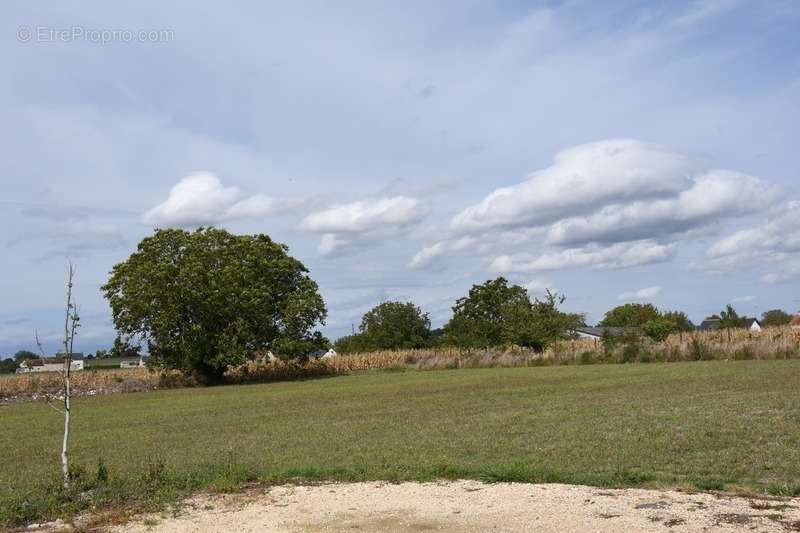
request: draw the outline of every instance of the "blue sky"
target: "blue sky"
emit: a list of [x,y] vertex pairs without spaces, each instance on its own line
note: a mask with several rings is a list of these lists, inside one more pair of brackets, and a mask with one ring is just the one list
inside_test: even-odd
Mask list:
[[[547,286],[566,293],[568,309],[587,313],[591,323],[623,301],[649,301],[661,307],[685,310],[696,321],[731,302],[751,316],[776,307],[792,310],[800,307],[800,209],[798,137],[800,125],[800,4],[792,0],[767,2],[718,0],[701,2],[341,2],[201,4],[195,2],[116,4],[106,2],[9,4],[0,23],[0,62],[7,83],[0,84],[1,176],[0,357],[31,346],[35,329],[55,348],[67,257],[78,265],[77,292],[84,323],[78,342],[86,352],[110,344],[114,332],[99,289],[112,266],[125,258],[154,226],[191,226],[212,223],[237,232],[265,232],[288,245],[317,279],[330,310],[325,332],[334,338],[349,331],[367,309],[385,299],[413,300],[439,325],[448,318],[451,304],[473,284],[501,274],[539,294]],[[122,38],[142,31],[162,32],[158,38]],[[70,38],[49,37],[65,29]]]

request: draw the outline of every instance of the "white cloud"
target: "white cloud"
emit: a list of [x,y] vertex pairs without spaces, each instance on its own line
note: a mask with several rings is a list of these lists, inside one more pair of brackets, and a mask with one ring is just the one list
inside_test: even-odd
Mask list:
[[707,251],[707,255],[715,265],[739,265],[743,263],[758,260],[769,260],[778,261],[800,252],[800,202],[789,202],[778,211],[777,215],[761,224],[756,224],[736,232],[714,243]]
[[495,190],[481,202],[462,211],[451,220],[452,230],[465,233],[502,228],[550,226],[547,239],[550,244],[575,244],[595,241],[620,242],[685,231],[717,219],[755,212],[769,205],[778,196],[775,188],[758,179],[731,171],[709,170],[701,160],[665,146],[628,139],[615,139],[581,145],[559,152],[553,165],[531,175],[523,183]]
[[637,201],[627,204],[609,205],[586,217],[573,217],[556,222],[548,231],[547,242],[555,244],[571,244],[595,241],[609,241],[614,242],[645,238],[688,231],[716,220],[755,213],[764,210],[777,198],[777,189],[756,178],[728,171],[713,170],[699,176],[689,188],[670,198]]
[[800,281],[800,261],[794,261],[783,266],[779,271],[767,273],[760,278],[760,282],[768,284],[776,284]]
[[701,162],[662,146],[628,139],[622,139],[591,143],[564,150],[555,155],[554,165],[530,175],[525,181],[514,186],[497,189],[478,204],[467,208],[452,219],[451,226],[455,231],[472,231],[503,227],[515,227],[548,224],[570,215],[589,212],[607,203],[628,199],[671,196],[689,187],[692,183],[687,174],[698,172],[703,168]]
[[319,247],[320,254],[329,257],[341,252],[345,247],[356,248],[383,237],[399,235],[424,218],[429,211],[418,199],[404,196],[396,196],[336,205],[327,209],[310,214],[303,219],[300,226],[304,230],[323,234]]
[[425,247],[416,253],[409,264],[410,267],[416,269],[428,267],[438,258],[444,255],[450,255],[466,251],[477,244],[477,239],[470,236],[466,236],[449,241],[440,241]]
[[621,293],[618,297],[619,300],[628,301],[632,301],[649,300],[654,298],[662,292],[662,286],[652,286],[633,291]]
[[750,295],[746,295],[748,296],[743,296],[737,297],[732,299],[732,303],[748,303],[756,300],[756,296]]
[[171,188],[167,200],[146,212],[143,217],[143,222],[156,226],[168,226],[189,227],[217,223],[231,219],[264,217],[280,213],[298,205],[296,201],[278,200],[259,194],[245,198],[237,186],[224,187],[219,179],[214,174],[206,172],[198,172],[186,176]]
[[301,223],[301,228],[310,231],[320,233],[365,233],[374,230],[379,227],[404,227],[420,221],[428,212],[418,199],[404,196],[397,196],[388,198],[356,202],[334,206],[328,209],[308,215]]
[[514,257],[507,255],[496,257],[489,266],[491,270],[501,273],[518,273],[544,271],[580,267],[589,267],[600,270],[624,268],[662,262],[671,258],[675,252],[675,245],[661,244],[651,240],[643,240],[629,243],[619,243],[608,246],[591,245],[583,248],[576,248],[547,253],[534,258],[523,256]]

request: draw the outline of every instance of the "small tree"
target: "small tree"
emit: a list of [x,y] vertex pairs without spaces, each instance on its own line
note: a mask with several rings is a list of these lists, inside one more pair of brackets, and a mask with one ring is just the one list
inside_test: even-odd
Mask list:
[[364,337],[365,344],[374,349],[406,349],[421,348],[429,344],[431,335],[429,315],[410,302],[404,303],[392,301],[381,303],[363,315],[359,330]]
[[520,313],[531,306],[527,290],[520,285],[509,285],[505,278],[499,277],[479,285],[473,285],[467,296],[457,300],[453,309],[453,317],[445,327],[448,342],[458,346],[486,347],[505,344],[509,329],[507,322],[510,312],[516,321],[522,320]]
[[729,304],[726,309],[720,312],[720,329],[728,329],[745,327],[746,323],[746,319],[744,317],[740,317],[734,308]]
[[656,319],[650,320],[642,325],[642,329],[646,335],[655,341],[660,342],[666,340],[669,335],[679,330],[676,323],[665,318]]
[[[68,279],[67,286],[63,344],[63,364],[60,374],[62,386],[63,398],[64,429],[63,434],[61,454],[63,485],[64,489],[69,489],[70,483],[69,456],[69,445],[72,409],[71,394],[71,375],[73,356],[74,341],[80,320],[72,294],[75,269],[73,264],[69,262],[68,271]],[[36,342],[41,354],[43,364],[46,357],[41,341],[36,333]]]

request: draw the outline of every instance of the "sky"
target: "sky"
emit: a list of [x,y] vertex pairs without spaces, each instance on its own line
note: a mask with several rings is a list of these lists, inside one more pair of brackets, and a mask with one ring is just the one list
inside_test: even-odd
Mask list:
[[590,324],[621,302],[649,302],[661,308],[684,310],[696,323],[730,303],[750,317],[773,308],[800,309],[800,3],[793,0],[484,2],[443,0],[438,2],[136,2],[9,2],[0,21],[0,121],[0,358],[34,346],[36,331],[49,351],[58,348],[67,261],[77,264],[75,294],[83,321],[75,347],[86,352],[110,346],[115,334],[100,288],[114,264],[124,260],[154,228],[214,225],[238,233],[265,233],[286,244],[318,283],[330,311],[323,332],[333,339],[350,332],[365,311],[385,300],[414,301],[438,327],[450,317],[452,303],[473,285],[501,275],[539,297],[548,287],[566,295],[565,309],[585,313]]

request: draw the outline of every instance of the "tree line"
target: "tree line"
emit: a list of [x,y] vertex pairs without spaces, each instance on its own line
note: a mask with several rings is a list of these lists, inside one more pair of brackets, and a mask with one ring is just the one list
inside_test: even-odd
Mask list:
[[[317,330],[327,318],[327,309],[315,281],[310,276],[306,267],[288,253],[288,247],[264,235],[235,235],[218,228],[200,228],[194,231],[160,228],[139,243],[136,251],[126,260],[114,266],[102,291],[109,303],[118,337],[110,352],[98,351],[97,356],[138,354],[138,346],[147,346],[150,367],[179,370],[208,383],[221,382],[228,367],[241,365],[255,354],[268,351],[285,358],[306,358],[312,351],[329,348],[332,343]],[[512,344],[542,351],[558,340],[570,338],[572,329],[585,325],[585,315],[562,311],[565,296],[548,290],[542,298],[530,298],[526,289],[500,277],[472,286],[468,293],[454,302],[451,319],[441,328],[432,330],[429,315],[411,302],[384,301],[363,315],[358,332],[338,339],[334,347],[339,353],[438,346],[477,348]],[[624,304],[607,312],[599,326],[636,327],[657,341],[675,332],[695,329],[684,312],[660,310],[650,304]],[[764,326],[787,324],[792,316],[778,309],[764,313]],[[734,327],[743,320],[729,305],[718,317],[724,327]],[[14,372],[26,355],[20,351],[13,359],[0,360],[0,372]]]

